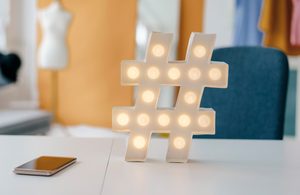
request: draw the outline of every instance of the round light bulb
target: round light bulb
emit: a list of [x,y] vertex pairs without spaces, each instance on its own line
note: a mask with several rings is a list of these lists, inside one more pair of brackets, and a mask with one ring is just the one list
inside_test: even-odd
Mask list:
[[204,56],[205,56],[206,52],[206,48],[205,47],[201,45],[196,45],[198,46],[195,46],[193,50],[193,54],[197,57],[200,58]]
[[188,104],[194,104],[197,100],[197,96],[194,92],[188,91],[190,92],[185,93],[184,98],[185,102]]
[[221,71],[219,71],[221,70],[217,68],[213,68],[209,70],[209,75],[210,79],[215,81],[220,79],[222,75]]
[[176,137],[173,142],[174,147],[177,149],[183,149],[185,147],[186,143],[184,138],[180,137]]
[[200,115],[198,119],[198,123],[200,126],[201,127],[208,127],[210,124],[210,118],[206,115]]
[[153,46],[152,50],[152,54],[157,57],[160,57],[164,55],[165,54],[165,50],[164,46],[160,44],[157,44]]
[[189,126],[191,122],[191,120],[189,116],[185,114],[183,114],[178,117],[178,122],[180,126],[185,127]]
[[147,75],[150,79],[154,80],[158,78],[160,74],[160,72],[158,68],[156,67],[150,67],[147,71]]
[[122,126],[124,126],[128,124],[129,122],[129,118],[128,114],[124,113],[119,113],[121,114],[118,114],[116,119],[118,124]]
[[191,80],[196,80],[200,79],[201,75],[201,71],[197,68],[192,68],[188,71],[188,75]]
[[143,113],[144,114],[140,114],[137,118],[137,123],[141,126],[147,126],[149,124],[150,120],[149,116],[147,114]]
[[140,136],[136,136],[133,140],[133,144],[135,148],[140,149],[144,148],[146,144],[146,139],[144,137]]
[[170,121],[170,117],[166,114],[161,114],[160,116],[159,114],[158,121],[159,125],[163,126],[164,127],[169,125]]
[[180,74],[181,74],[179,69],[174,67],[172,68],[170,68],[168,72],[168,77],[172,80],[176,80],[180,78]]
[[133,66],[132,66],[128,68],[127,72],[127,76],[131,79],[137,79],[139,77],[140,73],[139,69],[137,67]]
[[142,93],[142,98],[144,102],[149,103],[153,102],[154,100],[154,96],[155,98],[154,92],[150,90],[147,90]]

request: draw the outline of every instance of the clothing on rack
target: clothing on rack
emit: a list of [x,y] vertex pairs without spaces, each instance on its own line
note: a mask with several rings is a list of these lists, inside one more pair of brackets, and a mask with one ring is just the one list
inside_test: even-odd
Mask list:
[[259,18],[262,5],[262,0],[236,0],[236,11],[235,16],[236,20],[235,22],[234,41],[234,45],[241,45],[239,46],[246,45],[255,46],[263,44],[262,43],[262,33],[258,27]]
[[291,0],[276,0],[278,1],[270,0],[264,0],[261,14],[260,23],[260,29],[264,32],[263,39],[263,44],[268,47],[272,47],[277,48],[283,51],[288,55],[300,55],[300,46],[293,46],[290,42],[291,22],[292,8],[292,4]]
[[292,13],[291,28],[290,39],[291,45],[296,46],[300,46],[300,0],[292,0]]

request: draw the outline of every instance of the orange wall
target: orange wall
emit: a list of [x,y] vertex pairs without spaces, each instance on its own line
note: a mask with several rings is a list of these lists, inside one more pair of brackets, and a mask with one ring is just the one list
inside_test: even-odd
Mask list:
[[186,50],[191,32],[200,32],[202,31],[204,10],[204,1],[206,0],[181,0],[180,17],[180,32],[178,48],[178,58],[181,60],[185,59]]
[[[128,0],[124,1],[114,0],[64,0],[61,1],[65,8],[71,12],[73,17],[67,39],[69,47],[70,55],[69,65],[67,69],[58,73],[57,97],[57,117],[60,122],[64,124],[86,124],[111,127],[111,108],[118,105],[122,106],[131,104],[132,92],[132,88],[120,85],[120,63],[122,59],[134,59],[136,8],[136,0]],[[40,107],[46,109],[51,109],[52,101],[51,96],[51,72],[44,70],[39,70],[38,74],[38,78],[40,97]],[[41,8],[47,7],[52,0],[38,0],[38,7]]]

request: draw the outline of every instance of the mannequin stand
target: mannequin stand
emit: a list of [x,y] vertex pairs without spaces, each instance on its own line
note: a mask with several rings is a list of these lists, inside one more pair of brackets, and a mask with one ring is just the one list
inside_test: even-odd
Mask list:
[[51,73],[51,78],[52,76],[51,81],[52,81],[51,88],[51,93],[52,95],[51,100],[52,98],[51,110],[53,113],[53,121],[54,123],[58,121],[57,115],[58,113],[57,114],[58,102],[58,71],[54,70],[52,70]]

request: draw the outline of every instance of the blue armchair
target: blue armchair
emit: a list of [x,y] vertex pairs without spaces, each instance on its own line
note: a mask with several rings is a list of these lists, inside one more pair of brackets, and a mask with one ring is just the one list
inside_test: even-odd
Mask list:
[[193,137],[236,139],[272,139],[279,140],[283,138],[284,117],[287,88],[288,74],[288,61],[286,55],[280,51],[275,49],[258,47],[233,47],[217,49],[213,52],[212,60],[219,61],[223,61],[229,64],[229,80],[227,89],[221,89],[205,88],[201,104],[201,107],[213,108],[216,112],[216,135],[211,136],[207,135]]

